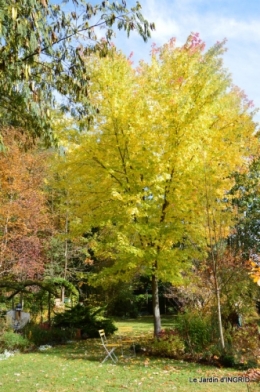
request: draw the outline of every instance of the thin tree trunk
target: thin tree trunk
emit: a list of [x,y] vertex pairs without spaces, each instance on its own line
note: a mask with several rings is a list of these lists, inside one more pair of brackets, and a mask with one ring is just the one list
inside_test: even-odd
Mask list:
[[218,279],[217,268],[217,258],[216,258],[214,253],[212,243],[211,246],[211,254],[213,265],[214,288],[215,289],[217,304],[218,323],[219,331],[221,346],[222,350],[226,349],[225,348],[224,336],[223,329],[222,320],[221,307],[220,288]]
[[[69,224],[68,217],[68,212],[66,212],[65,229],[65,233],[66,237],[65,242],[65,249],[64,254],[65,258],[64,273],[64,278],[65,280],[67,276],[68,260],[68,241],[67,237],[68,231],[68,222]],[[62,299],[61,297],[62,303],[64,303],[65,295],[65,287],[62,287],[61,293]]]
[[213,238],[216,245],[218,239],[216,233],[216,225],[214,216],[211,223],[210,216],[210,205],[209,200],[208,185],[207,181],[206,172],[205,173],[205,190],[206,204],[207,222],[209,238],[210,243],[210,247],[212,262],[214,283],[214,287],[216,295],[217,305],[218,323],[220,340],[221,344],[221,347],[224,352],[225,348],[225,345],[223,329],[221,309],[220,288],[218,277],[218,263],[219,255],[214,253],[213,244]]
[[43,301],[41,297],[40,302],[40,314],[41,316],[40,315],[41,325],[43,322]]
[[61,303],[64,304],[65,296],[65,288],[66,287],[62,286],[61,291]]
[[161,331],[161,320],[159,303],[159,299],[158,280],[157,278],[153,273],[152,278],[152,291],[153,307],[154,327],[154,336],[158,338]]
[[51,325],[51,294],[52,293],[48,292],[48,322],[50,328]]
[[225,344],[223,330],[222,319],[221,310],[220,293],[220,287],[219,289],[218,284],[216,281],[216,290],[217,306],[218,322],[221,345],[222,350],[226,349],[225,348]]
[[[4,262],[5,256],[5,252],[7,248],[8,240],[8,226],[10,218],[10,210],[12,210],[13,196],[13,192],[11,192],[9,206],[10,204],[11,208],[8,208],[7,215],[4,228],[3,243],[1,244],[0,261],[0,269],[1,267],[5,268],[5,264]],[[10,184],[10,179],[9,182]]]
[[64,251],[65,259],[64,274],[64,278],[65,280],[67,276],[68,260],[68,241],[67,237],[68,233],[68,213],[66,213],[65,230],[66,237],[65,242],[65,253]]

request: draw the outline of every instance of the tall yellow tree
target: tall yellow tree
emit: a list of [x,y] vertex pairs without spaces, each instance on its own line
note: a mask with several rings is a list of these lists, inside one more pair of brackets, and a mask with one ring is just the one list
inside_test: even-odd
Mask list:
[[66,169],[70,179],[68,185],[74,216],[78,218],[76,225],[71,224],[71,231],[80,234],[99,226],[98,238],[90,244],[98,256],[110,260],[110,265],[93,277],[93,282],[104,286],[119,280],[131,280],[136,274],[151,276],[152,285],[155,337],[161,330],[158,289],[158,280],[179,284],[189,271],[193,259],[204,257],[208,249],[206,206],[210,210],[205,194],[205,168],[210,185],[210,203],[214,203],[225,195],[231,184],[230,173],[246,165],[246,157],[253,152],[256,140],[253,135],[255,130],[250,104],[237,88],[232,87],[231,79],[222,65],[223,44],[219,43],[205,52],[204,47],[197,34],[192,34],[183,46],[176,48],[174,39],[161,48],[153,48],[150,65],[143,62],[134,70],[130,61],[121,54],[114,51],[105,59],[91,58],[92,82],[89,94],[93,103],[100,111],[90,132],[79,137],[66,154]]

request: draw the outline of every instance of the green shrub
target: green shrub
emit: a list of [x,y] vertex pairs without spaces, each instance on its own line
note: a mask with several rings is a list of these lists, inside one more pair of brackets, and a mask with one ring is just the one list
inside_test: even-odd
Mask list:
[[68,310],[63,313],[56,314],[53,320],[53,322],[56,327],[68,329],[81,329],[81,333],[87,337],[93,338],[99,336],[98,329],[104,329],[107,335],[114,333],[117,329],[114,324],[112,320],[104,316],[104,309],[100,307],[96,308],[87,307],[80,305],[78,305],[73,308]]
[[74,337],[74,331],[68,330],[64,330],[60,328],[52,328],[48,330],[44,329],[40,326],[38,325],[34,325],[30,324],[25,328],[25,332],[28,340],[33,343],[37,346],[48,344],[61,344]]
[[176,329],[182,338],[185,344],[186,351],[193,353],[199,353],[205,350],[209,346],[216,340],[216,327],[212,324],[210,316],[203,316],[195,312],[187,312],[176,317],[176,323],[175,325]]
[[21,350],[21,351],[30,346],[30,344],[29,340],[25,338],[21,335],[19,333],[15,333],[11,331],[5,331],[0,337],[0,343],[1,351],[4,351],[5,349],[9,350],[13,350],[17,349]]
[[165,357],[172,358],[176,358],[183,354],[185,347],[184,343],[181,338],[181,337],[177,335],[177,334],[170,330],[166,330],[161,333],[161,337],[157,340],[152,342],[149,346],[149,350],[148,351],[150,355],[155,356]]
[[234,367],[236,361],[234,355],[231,353],[225,353],[220,356],[219,361],[220,364],[225,367]]

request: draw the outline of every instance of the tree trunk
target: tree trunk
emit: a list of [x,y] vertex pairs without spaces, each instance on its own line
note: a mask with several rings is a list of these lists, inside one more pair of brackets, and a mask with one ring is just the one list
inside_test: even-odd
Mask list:
[[64,279],[68,278],[67,277],[68,261],[68,241],[67,237],[68,233],[68,214],[66,213],[65,230],[66,239],[65,240],[65,247],[64,254],[65,258],[64,273]]
[[215,291],[216,295],[217,305],[218,323],[220,340],[221,344],[221,347],[224,352],[225,349],[225,345],[223,329],[222,320],[221,307],[220,288],[218,279],[217,268],[217,260],[212,249],[213,270],[213,271]]
[[152,291],[153,307],[154,327],[154,336],[158,338],[161,331],[161,320],[159,303],[159,299],[158,280],[157,278],[153,273],[152,278]]
[[[64,271],[64,275],[63,276],[65,280],[67,278],[68,260],[68,241],[67,237],[68,231],[68,223],[69,225],[68,216],[68,212],[66,212],[65,227],[65,233],[66,237],[65,242],[65,247],[64,254],[65,260]],[[65,287],[62,287],[61,292],[61,299],[62,303],[64,303],[65,297]]]
[[219,238],[217,234],[219,230],[217,230],[216,224],[215,220],[210,218],[210,208],[209,195],[207,178],[205,173],[205,190],[206,204],[207,222],[211,254],[212,262],[212,266],[214,281],[214,287],[216,295],[217,305],[218,323],[221,347],[224,352],[225,348],[225,343],[224,338],[222,321],[221,308],[220,287],[218,277],[218,268],[220,255],[219,254],[219,250],[215,255],[214,248],[214,244],[218,244]]
[[217,283],[216,290],[217,304],[218,322],[219,330],[221,345],[222,350],[226,349],[225,348],[224,336],[223,331],[222,319],[221,310],[220,294],[220,290]]
[[65,298],[65,288],[66,287],[62,286],[61,291],[61,300],[62,304],[64,304]]
[[52,293],[48,292],[48,323],[50,327],[51,325],[51,294]]

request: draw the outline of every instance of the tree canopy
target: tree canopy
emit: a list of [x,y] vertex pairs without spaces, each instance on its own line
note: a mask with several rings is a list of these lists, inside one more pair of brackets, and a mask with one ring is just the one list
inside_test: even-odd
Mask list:
[[[95,282],[105,286],[112,281],[132,279],[136,274],[151,276],[153,280],[153,292],[155,302],[158,291],[158,279],[178,284],[190,269],[192,260],[206,256],[209,242],[208,224],[210,220],[222,219],[220,202],[224,197],[228,199],[227,192],[233,184],[230,173],[248,165],[247,157],[254,153],[255,125],[252,119],[251,103],[247,101],[242,92],[232,85],[230,77],[222,65],[221,56],[224,50],[224,43],[219,43],[204,53],[204,43],[193,33],[182,47],[176,47],[174,40],[160,48],[154,48],[150,65],[142,62],[136,70],[132,68],[130,60],[115,51],[105,59],[91,57],[92,73],[90,91],[91,101],[100,111],[90,132],[76,138],[67,151],[64,166],[69,179],[66,186],[70,196],[72,213],[77,218],[75,226],[71,223],[71,231],[77,234],[87,232],[93,227],[101,228],[91,245],[99,256],[110,260],[110,265],[95,276]],[[155,328],[156,335],[160,329],[158,324]]]
[[[106,55],[107,49],[111,42],[115,28],[125,30],[129,36],[131,31],[135,30],[146,40],[150,35],[150,31],[155,28],[153,23],[148,23],[141,14],[141,6],[138,2],[131,9],[127,9],[126,1],[118,2],[101,1],[97,6],[83,0],[65,0],[61,3],[45,0],[24,0],[20,1],[6,0],[0,0],[0,126],[17,126],[30,132],[34,137],[42,136],[47,144],[52,143],[53,137],[50,127],[50,109],[54,106],[57,93],[64,109],[77,117],[92,116],[95,110],[86,99],[82,102],[81,97],[88,97],[89,73],[87,65],[81,58],[92,52],[97,52],[102,56]],[[97,28],[103,28],[103,39],[97,39]]]

